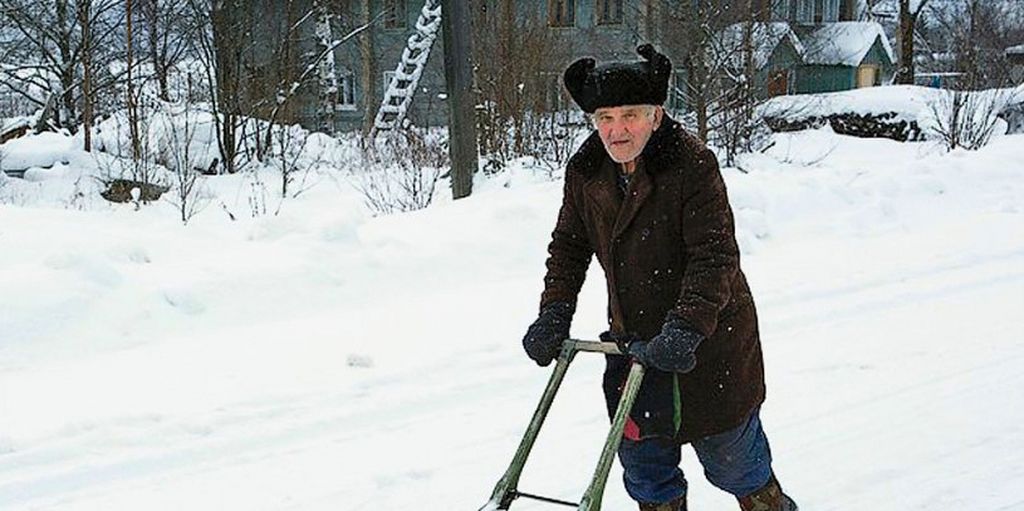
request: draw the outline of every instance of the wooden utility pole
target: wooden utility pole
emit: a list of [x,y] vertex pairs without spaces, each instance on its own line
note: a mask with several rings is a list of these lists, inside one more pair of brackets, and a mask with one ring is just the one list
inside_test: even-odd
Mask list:
[[[363,96],[362,102],[364,107],[364,111],[362,131],[363,139],[367,138],[374,129],[377,111],[380,106],[380,95],[377,94],[378,76],[374,28],[370,28],[361,32],[359,36],[359,44],[361,64],[360,85]],[[371,6],[371,0],[360,0],[360,9],[359,24],[370,25],[375,22]],[[383,88],[388,86],[384,83]]]
[[453,198],[458,199],[469,196],[472,190],[472,178],[478,166],[477,141],[475,118],[475,96],[472,89],[473,72],[471,18],[469,3],[463,0],[442,0],[442,16],[445,72],[449,118],[449,148],[451,163],[451,178]]

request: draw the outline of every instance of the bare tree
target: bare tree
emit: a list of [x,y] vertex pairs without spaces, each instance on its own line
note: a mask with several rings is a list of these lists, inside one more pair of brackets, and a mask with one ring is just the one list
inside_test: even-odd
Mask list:
[[79,0],[77,6],[77,17],[82,40],[82,54],[81,58],[82,74],[82,83],[81,87],[83,100],[82,115],[83,137],[84,151],[90,152],[92,147],[92,131],[94,99],[92,89],[92,54],[91,37],[92,27],[91,20],[92,0]]
[[[377,18],[354,29],[342,37],[321,48],[310,58],[298,62],[291,53],[293,49],[289,43],[282,44],[278,51],[282,62],[292,62],[279,70],[274,95],[274,101],[268,113],[265,117],[268,121],[262,134],[258,137],[259,147],[270,148],[273,132],[272,128],[277,122],[292,120],[284,116],[293,105],[293,101],[301,87],[313,81],[312,79],[317,73],[318,68],[317,64],[333,54],[338,47],[351,41],[365,31],[381,17]],[[287,41],[296,35],[301,25],[310,19],[314,12],[310,11],[290,24],[283,40]],[[295,73],[296,68],[302,69],[301,73]]]
[[142,23],[142,27],[146,41],[147,58],[157,85],[158,96],[161,100],[168,101],[172,99],[170,89],[170,74],[175,67],[188,53],[193,32],[192,18],[188,17],[187,3],[171,0],[135,0]]
[[238,133],[243,122],[241,108],[242,68],[242,54],[252,33],[248,19],[241,15],[243,6],[240,0],[188,0],[190,19],[195,30],[193,39],[197,56],[202,63],[202,69],[205,75],[203,82],[208,92],[220,158],[220,168],[227,173],[234,173],[238,170],[240,147]]
[[1007,86],[1013,84],[1005,49],[1024,41],[1024,3],[1005,0],[951,0],[944,3],[931,4],[929,18],[936,29],[931,34],[934,46],[952,57],[953,70],[959,73],[957,88],[964,90]]
[[899,49],[897,69],[894,82],[900,84],[913,84],[915,75],[914,49],[915,35],[917,29],[919,17],[930,0],[899,0],[899,26],[896,36]]
[[140,23],[134,24],[145,40],[145,58],[153,69],[153,77],[157,83],[157,96],[166,101],[171,100],[170,75],[178,64],[188,53],[191,39],[194,35],[193,17],[188,16],[188,3],[169,0],[134,0]]
[[139,159],[141,151],[140,146],[138,102],[135,92],[133,78],[134,59],[133,20],[133,0],[125,0],[126,12],[125,18],[126,22],[125,44],[126,50],[126,90],[125,101],[131,139],[132,159]]
[[537,151],[566,134],[559,128],[558,117],[567,120],[568,100],[563,91],[560,72],[552,72],[548,62],[555,51],[555,45],[550,31],[544,21],[517,14],[514,0],[499,0],[491,4],[494,8],[478,10],[473,22],[476,84],[480,95],[477,113],[477,129],[480,152],[501,165],[518,156],[537,155]]
[[[716,111],[729,92],[728,81],[723,81],[723,77],[729,76],[738,77],[737,68],[742,66],[741,52],[743,31],[737,31],[735,23],[743,19],[730,0],[702,0],[695,2],[680,2],[664,8],[660,14],[662,21],[662,45],[673,54],[681,56],[676,63],[677,71],[683,78],[671,84],[673,96],[681,98],[692,114],[694,131],[702,140],[708,141]],[[727,33],[726,28],[734,26],[733,33]]]
[[[0,16],[21,40],[10,56],[10,64],[0,67],[0,84],[38,108],[45,108],[49,97],[57,98],[52,111],[53,125],[76,132],[81,121],[83,53],[87,52],[90,71],[97,69],[92,64],[101,51],[108,56],[103,60],[108,62],[117,47],[108,43],[120,27],[120,14],[117,0],[0,0]],[[89,94],[91,100],[111,84],[94,83],[90,75]]]
[[[217,130],[217,139],[223,169],[229,173],[237,172],[244,156],[251,148],[256,154],[248,157],[261,160],[268,156],[273,136],[272,126],[277,123],[293,121],[294,98],[305,85],[316,82],[320,72],[318,63],[332,55],[338,47],[352,40],[369,26],[363,25],[311,52],[305,46],[299,47],[310,35],[314,35],[318,12],[316,8],[305,9],[308,3],[294,0],[270,4],[281,8],[280,17],[264,20],[262,25],[257,26],[253,17],[261,15],[239,0],[188,0],[195,22],[195,42],[205,73]],[[266,119],[267,123],[251,122],[256,117]],[[276,45],[266,45],[268,39],[277,41]],[[259,46],[255,42],[257,37],[263,42]]]

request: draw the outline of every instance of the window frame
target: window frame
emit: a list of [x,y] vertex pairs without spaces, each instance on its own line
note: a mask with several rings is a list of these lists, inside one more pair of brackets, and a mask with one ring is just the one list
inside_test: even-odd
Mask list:
[[624,24],[625,13],[624,0],[595,0],[595,24],[601,26],[613,26]]
[[385,13],[383,27],[387,30],[404,30],[408,28],[408,0],[384,0]]
[[796,0],[797,3],[796,8],[796,22],[801,23],[812,23],[814,15],[814,0]]
[[354,73],[346,68],[340,67],[336,70],[337,82],[337,89],[335,97],[335,111],[354,111],[358,109],[355,87]]
[[576,28],[576,0],[548,0],[548,26],[552,28]]

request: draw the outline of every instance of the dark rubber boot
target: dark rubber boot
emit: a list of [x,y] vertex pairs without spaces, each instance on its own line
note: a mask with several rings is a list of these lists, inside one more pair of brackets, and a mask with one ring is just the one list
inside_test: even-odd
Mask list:
[[784,494],[774,474],[769,481],[761,488],[750,495],[738,499],[742,511],[798,511],[797,505],[791,498]]
[[658,504],[642,503],[639,505],[640,511],[687,511],[686,498],[684,494],[683,496],[668,503]]

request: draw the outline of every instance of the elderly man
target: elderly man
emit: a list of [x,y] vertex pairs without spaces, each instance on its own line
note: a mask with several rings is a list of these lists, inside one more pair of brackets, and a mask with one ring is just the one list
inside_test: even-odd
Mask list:
[[606,274],[610,330],[601,339],[628,345],[629,356],[607,356],[604,389],[610,417],[618,403],[631,359],[638,360],[648,368],[619,450],[627,492],[644,510],[685,511],[687,483],[679,466],[682,444],[691,443],[711,483],[736,496],[743,511],[790,511],[798,508],[782,491],[772,471],[769,446],[757,413],[766,393],[755,306],[739,260],[731,209],[714,154],[663,112],[672,63],[649,44],[636,49],[643,61],[611,63],[595,67],[594,59],[582,58],[565,70],[564,81],[575,102],[591,116],[596,130],[572,157],[566,169],[563,202],[552,237],[539,317],[529,328],[523,342],[527,355],[544,367],[557,356],[562,341],[568,337],[577,298],[593,253]]

